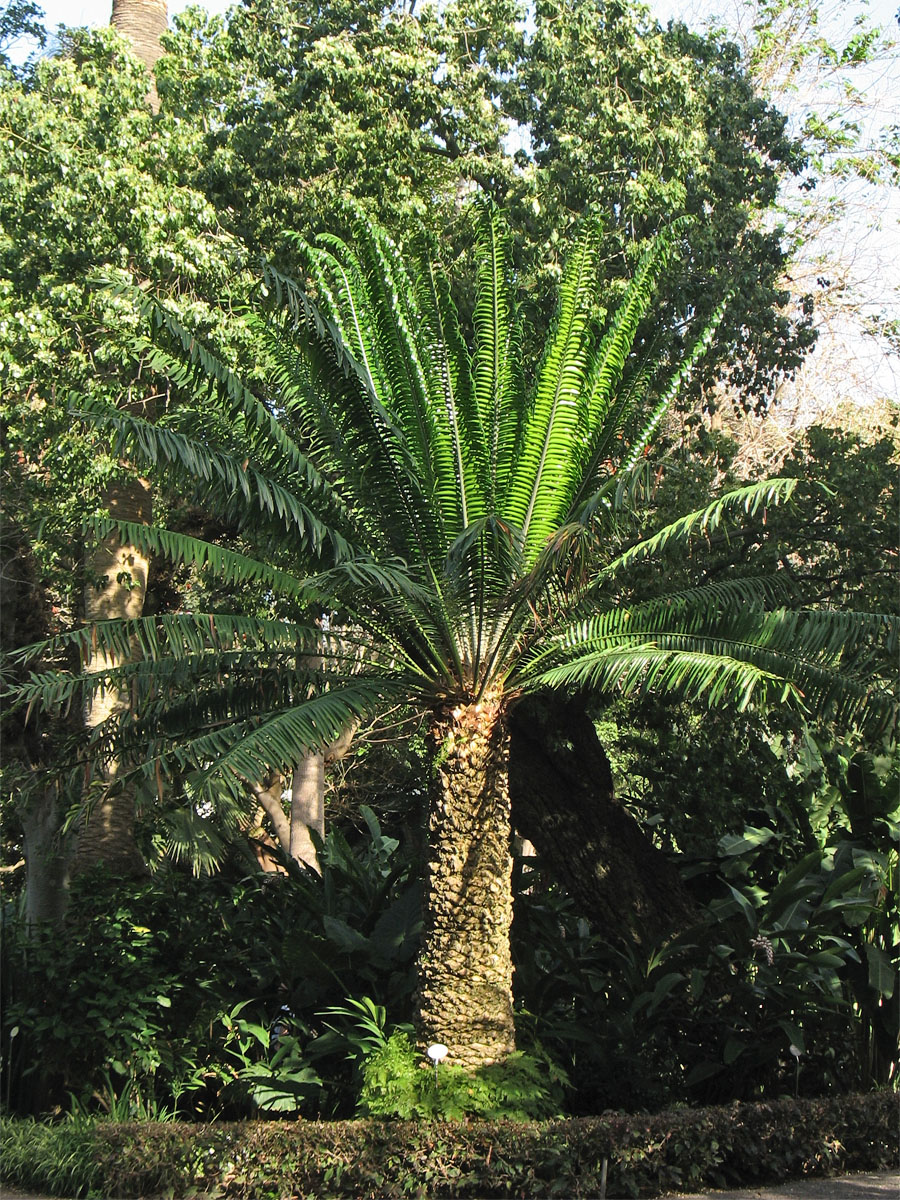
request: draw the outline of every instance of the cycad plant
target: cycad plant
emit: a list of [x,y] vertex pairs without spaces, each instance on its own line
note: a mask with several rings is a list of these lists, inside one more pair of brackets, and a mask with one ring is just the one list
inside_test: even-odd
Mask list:
[[[258,319],[269,386],[255,391],[179,329],[161,306],[141,300],[163,331],[147,353],[190,402],[152,426],[125,412],[93,409],[84,414],[114,438],[116,451],[161,477],[188,482],[203,504],[239,522],[259,554],[239,553],[160,529],[113,522],[123,539],[213,572],[237,592],[255,589],[268,615],[186,614],[96,625],[67,639],[85,653],[98,644],[131,659],[102,676],[34,675],[25,698],[60,704],[81,689],[129,685],[135,698],[131,717],[110,726],[92,754],[124,746],[151,780],[177,779],[190,797],[238,794],[272,770],[286,771],[348,726],[402,700],[426,711],[433,754],[424,933],[419,963],[418,1032],[422,1043],[443,1042],[452,1060],[472,1068],[504,1059],[515,1047],[509,929],[512,915],[508,758],[510,709],[522,695],[553,689],[674,692],[704,702],[792,700],[850,721],[887,719],[888,705],[873,678],[872,655],[895,635],[883,618],[772,609],[776,581],[744,580],[643,599],[628,587],[654,555],[752,511],[788,500],[796,481],[776,480],[738,490],[641,538],[625,521],[645,493],[652,434],[713,330],[700,331],[683,361],[665,371],[633,348],[660,274],[680,241],[678,227],[660,234],[610,317],[602,310],[599,228],[589,220],[573,246],[560,288],[557,318],[531,383],[526,382],[507,231],[496,208],[476,206],[477,295],[470,341],[460,327],[445,271],[428,259],[410,267],[387,236],[355,213],[352,245],[330,237],[297,246],[304,283],[265,270],[266,316]],[[183,353],[159,348],[172,334],[182,338]]]

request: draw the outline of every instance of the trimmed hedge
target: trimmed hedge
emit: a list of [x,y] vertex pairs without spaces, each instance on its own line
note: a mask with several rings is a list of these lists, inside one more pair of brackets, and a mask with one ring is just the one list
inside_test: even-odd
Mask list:
[[673,1110],[650,1116],[608,1115],[541,1123],[483,1122],[252,1122],[212,1125],[88,1122],[47,1125],[8,1120],[3,1123],[0,1156],[4,1182],[70,1195],[91,1193],[123,1200],[140,1196],[214,1197],[218,1200],[326,1200],[343,1197],[368,1200],[516,1197],[598,1197],[603,1160],[607,1157],[609,1198],[650,1197],[672,1190],[756,1184],[797,1176],[883,1168],[896,1163],[900,1097],[890,1091],[821,1100],[786,1100],[695,1110]]

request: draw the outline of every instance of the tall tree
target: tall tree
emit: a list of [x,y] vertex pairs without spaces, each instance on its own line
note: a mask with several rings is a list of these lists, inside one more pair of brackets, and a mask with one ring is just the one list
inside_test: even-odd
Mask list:
[[[86,808],[73,866],[76,873],[101,864],[119,875],[141,874],[146,868],[135,839],[135,802],[132,790],[117,785],[118,763],[110,760],[104,770],[101,793]],[[135,618],[142,614],[148,581],[149,559],[137,546],[105,537],[87,551],[84,611],[86,621]],[[137,57],[151,73],[148,100],[153,111],[158,111],[159,103],[152,74],[155,63],[162,53],[161,37],[167,26],[167,0],[112,0],[111,26],[130,41]],[[110,481],[103,500],[108,511],[132,522],[148,524],[152,517],[152,500],[149,482],[132,471]],[[126,691],[114,691],[95,694],[84,713],[88,728],[94,728],[113,718],[121,720],[128,711],[130,701]],[[90,659],[87,669],[101,671],[113,665],[101,650]],[[154,398],[143,397],[148,413],[152,413]]]
[[[135,798],[132,790],[117,781],[120,764],[110,759],[104,769],[102,779],[91,781],[101,789],[94,800],[86,806],[73,866],[76,873],[101,864],[119,875],[141,874],[146,868],[135,838]],[[105,537],[87,551],[84,612],[86,621],[135,618],[142,614],[148,581],[149,559],[136,545],[121,542]],[[165,0],[112,0],[111,26],[130,42],[137,57],[150,72],[149,105],[155,113],[160,105],[151,73],[162,52],[161,37],[167,27],[167,6]],[[152,517],[152,500],[149,482],[131,471],[111,479],[103,499],[104,507],[130,521],[149,525]],[[92,729],[111,719],[122,720],[130,707],[130,698],[124,690],[96,693],[85,710],[87,726]],[[100,650],[89,660],[88,669],[102,671],[115,664]],[[147,412],[152,415],[154,397],[143,397]]]
[[[85,546],[83,520],[107,508],[112,493],[134,498],[127,511],[146,504],[146,489],[134,483],[134,472],[111,457],[101,437],[73,428],[67,412],[68,390],[118,394],[124,385],[136,405],[154,394],[140,351],[98,330],[109,322],[94,305],[86,274],[98,269],[124,280],[163,279],[181,295],[185,318],[208,328],[210,310],[191,293],[199,278],[212,294],[241,286],[241,249],[217,227],[213,209],[200,194],[180,182],[198,151],[196,133],[185,124],[162,127],[147,107],[147,72],[112,30],[71,34],[64,55],[41,59],[24,78],[0,77],[0,125],[3,129],[0,181],[0,389],[4,524],[12,561],[25,565],[42,603],[33,610],[51,633],[83,621],[84,604],[102,606],[110,589],[123,605],[138,606],[145,581],[146,555],[109,541],[92,567]],[[72,720],[29,732],[27,746],[5,725],[4,785],[8,782],[28,834],[29,913],[37,920],[58,915],[65,900],[63,818],[78,800],[73,781],[58,768],[62,745],[75,731]],[[15,621],[4,625],[4,634],[17,639],[25,625]],[[125,836],[126,863],[136,863],[133,838]],[[93,826],[102,835],[102,811]],[[110,866],[109,846],[100,851]],[[52,865],[55,884],[44,871]]]
[[[603,211],[606,231],[603,259],[613,302],[661,222],[691,213],[690,250],[665,282],[669,320],[641,331],[677,362],[683,351],[677,317],[691,300],[709,318],[729,285],[739,296],[702,368],[709,379],[725,373],[740,387],[739,403],[763,408],[781,372],[795,369],[812,340],[807,312],[787,302],[780,274],[786,259],[778,226],[757,220],[757,213],[771,208],[781,179],[801,169],[804,154],[778,111],[759,97],[740,65],[737,49],[721,39],[657,27],[641,6],[616,0],[541,0],[528,23],[519,3],[466,0],[419,6],[339,0],[327,5],[266,0],[234,7],[226,18],[179,17],[157,71],[163,106],[203,125],[206,143],[196,184],[217,203],[223,222],[273,261],[291,262],[284,234],[336,227],[341,196],[351,194],[402,243],[423,222],[471,267],[470,242],[458,199],[477,186],[511,214],[515,260],[529,317],[541,340],[552,317],[561,267],[577,221],[588,204]],[[462,286],[455,299],[463,305],[472,291]]]
[[[645,457],[663,414],[712,335],[707,325],[674,375],[629,352],[680,230],[658,236],[604,330],[599,325],[601,235],[589,221],[567,260],[555,322],[532,386],[523,379],[507,232],[496,208],[483,203],[477,221],[479,281],[471,352],[464,342],[444,272],[430,259],[411,273],[387,236],[356,215],[354,249],[332,238],[297,246],[309,278],[303,289],[269,268],[265,285],[286,307],[268,323],[269,386],[260,400],[224,364],[185,336],[189,362],[160,348],[153,362],[199,402],[158,425],[93,404],[90,419],[115,437],[119,450],[152,465],[156,474],[200,480],[208,503],[245,518],[273,544],[268,562],[155,528],[112,521],[121,538],[217,570],[226,581],[264,586],[276,605],[272,619],[207,614],[102,624],[66,635],[57,645],[118,649],[137,640],[144,656],[98,675],[36,677],[20,694],[53,705],[82,690],[128,683],[138,700],[134,721],[113,726],[94,754],[141,746],[151,780],[176,769],[210,803],[270,770],[296,766],[297,747],[320,748],[348,724],[402,698],[426,711],[433,759],[424,937],[419,963],[418,1024],[422,1042],[443,1041],[456,1061],[472,1067],[504,1059],[513,1048],[509,754],[511,710],[527,695],[574,689],[674,692],[692,699],[787,700],[828,709],[840,721],[890,719],[890,697],[873,674],[872,653],[896,645],[896,625],[887,618],[769,608],[785,584],[779,579],[744,579],[643,599],[628,587],[631,570],[673,544],[790,497],[796,481],[778,480],[739,489],[643,538],[629,520],[646,483]],[[330,656],[315,672],[308,666],[322,635],[296,615],[312,598],[341,614],[365,643],[365,655]],[[298,551],[320,565],[304,576],[289,568]],[[177,321],[150,305],[172,334],[182,338]]]

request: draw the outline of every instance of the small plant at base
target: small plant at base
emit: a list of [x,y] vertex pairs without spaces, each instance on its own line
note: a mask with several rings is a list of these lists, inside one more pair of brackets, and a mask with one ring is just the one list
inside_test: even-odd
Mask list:
[[504,1062],[483,1067],[472,1074],[457,1065],[441,1066],[439,1083],[419,1057],[408,1034],[396,1030],[384,1044],[367,1056],[363,1066],[363,1082],[358,1107],[360,1116],[417,1119],[509,1118],[515,1120],[549,1119],[560,1114],[565,1076],[555,1065],[523,1053],[513,1053]]

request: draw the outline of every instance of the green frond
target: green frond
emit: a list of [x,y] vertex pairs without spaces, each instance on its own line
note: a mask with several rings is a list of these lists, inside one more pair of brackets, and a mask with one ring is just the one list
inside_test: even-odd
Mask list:
[[[248,506],[276,524],[284,532],[296,536],[298,547],[304,543],[312,553],[319,554],[326,546],[337,559],[352,556],[353,550],[343,534],[325,524],[311,507],[278,481],[263,474],[250,463],[186,437],[161,424],[155,424],[80,396],[77,407],[70,403],[71,415],[111,434],[115,454],[138,461],[179,482],[187,479],[199,493],[213,499],[218,495],[220,511],[245,512]],[[308,494],[315,498],[316,489],[311,488]]]
[[153,840],[154,848],[159,855],[179,864],[189,865],[194,876],[212,875],[221,868],[227,856],[229,845],[229,834],[236,835],[238,831],[237,822],[223,821],[222,805],[218,805],[214,820],[200,815],[194,809],[187,807],[172,810],[161,815]]
[[585,382],[591,361],[592,321],[597,303],[599,243],[599,226],[589,222],[568,259],[561,286],[557,318],[538,375],[530,411],[504,509],[507,519],[522,530],[526,562],[532,561],[571,504],[571,491],[577,479],[577,447],[588,432]]
[[726,521],[742,513],[752,516],[765,507],[786,503],[792,496],[798,484],[797,479],[783,478],[759,482],[730,491],[705,507],[678,519],[648,538],[631,547],[606,566],[596,577],[597,582],[608,580],[637,563],[652,557],[672,544],[685,544],[693,537],[714,531]]
[[664,387],[650,418],[634,439],[622,467],[626,471],[631,470],[649,445],[664,416],[679,393],[698,361],[704,356],[725,313],[731,295],[730,293],[717,308],[686,356]]
[[270,453],[278,453],[280,469],[300,478],[314,491],[327,490],[327,483],[302,453],[274,414],[224,361],[207,347],[160,301],[140,288],[99,279],[100,284],[113,295],[126,295],[141,315],[158,329],[164,329],[182,348],[185,359],[175,358],[156,342],[139,339],[138,346],[150,367],[183,387],[189,394],[208,395],[214,390],[219,405],[232,422],[239,418],[245,421],[248,430],[255,430]]
[[426,371],[418,339],[422,316],[417,310],[414,284],[392,240],[371,222],[357,206],[353,206],[352,224],[357,257],[338,239],[327,236],[319,239],[341,261],[351,261],[364,284],[380,363],[391,394],[390,406],[417,463],[426,495],[434,491],[434,457],[440,450],[440,438],[435,445],[436,431],[432,412]]
[[57,635],[26,647],[8,656],[11,662],[25,663],[73,651],[85,665],[95,656],[103,655],[116,660],[138,657],[152,660],[198,654],[208,649],[226,650],[247,645],[291,648],[300,653],[310,653],[322,633],[317,627],[284,620],[230,614],[182,613],[117,620],[102,621]]
[[591,686],[624,692],[677,691],[689,700],[706,697],[711,705],[729,699],[743,708],[752,701],[766,704],[777,696],[839,722],[881,729],[894,719],[896,702],[885,683],[885,666],[897,656],[899,622],[888,617],[815,610],[764,610],[768,585],[758,581],[738,580],[637,605],[609,610],[568,626],[524,662],[518,679],[529,687]]
[[[577,463],[577,479],[572,504],[579,503],[587,489],[594,487],[599,465],[614,455],[615,445],[625,422],[653,380],[656,369],[651,346],[646,366],[638,370],[630,388],[618,388],[640,324],[648,312],[659,281],[670,261],[675,247],[689,219],[683,216],[659,233],[643,256],[591,360],[589,376],[585,383],[586,407],[585,434],[573,448]],[[658,413],[657,423],[664,413],[664,408]]]
[[[359,326],[372,360],[369,365],[361,364],[345,343],[340,326],[323,313],[295,283],[267,265],[264,278],[279,303],[285,303],[292,317],[289,335],[310,366],[310,382],[327,408],[337,436],[330,446],[344,476],[344,492],[351,487],[360,514],[378,514],[373,524],[389,535],[392,551],[406,558],[424,560],[433,555],[438,539],[433,516],[422,488],[421,473],[400,426],[377,387],[371,370],[378,372],[374,334],[367,326]],[[323,253],[307,247],[314,262]],[[363,310],[358,306],[353,310],[358,317]]]
[[675,247],[691,218],[683,217],[674,221],[657,235],[643,256],[607,329],[593,358],[588,388],[588,425],[594,437],[600,432],[632,346],[640,323],[647,313],[659,280],[670,262]]
[[550,668],[528,680],[536,688],[589,688],[594,691],[632,697],[648,694],[675,694],[681,699],[697,702],[703,699],[712,707],[727,700],[744,709],[754,700],[762,706],[776,698],[781,703],[792,701],[802,707],[801,695],[796,685],[753,664],[729,658],[722,654],[686,649],[669,649],[654,642],[628,644],[585,653],[569,662]]
[[180,738],[167,748],[164,755],[153,755],[154,771],[157,757],[163,757],[167,765],[180,771],[196,768],[195,786],[200,793],[220,782],[230,789],[242,787],[242,781],[262,779],[271,770],[289,771],[303,758],[336,740],[348,725],[367,720],[389,700],[408,695],[409,682],[402,679],[371,680],[360,678],[299,703],[289,709],[261,715],[254,719],[226,725],[192,738]]
[[495,510],[506,491],[516,454],[523,400],[516,347],[519,334],[513,298],[510,234],[500,211],[488,197],[480,196],[474,206],[477,283],[473,315],[474,353],[472,361],[472,386],[474,401],[470,432],[479,460],[485,463],[487,474],[485,486],[488,508]]
[[435,398],[435,416],[449,447],[448,463],[442,462],[439,469],[436,495],[444,513],[444,526],[448,540],[458,536],[470,523],[484,515],[490,479],[486,466],[480,420],[474,400],[467,352],[445,274],[439,265],[430,260],[425,265],[417,286],[418,301],[422,317],[422,334],[430,376],[430,390]]

